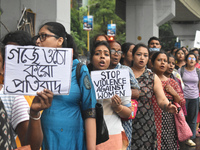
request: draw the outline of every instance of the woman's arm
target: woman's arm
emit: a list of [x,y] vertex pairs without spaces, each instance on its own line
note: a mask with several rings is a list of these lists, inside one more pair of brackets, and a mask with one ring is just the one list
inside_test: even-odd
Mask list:
[[85,121],[86,138],[87,150],[95,150],[96,148],[96,119],[94,118],[87,118]]
[[[43,134],[40,119],[40,111],[46,109],[50,107],[53,99],[53,93],[49,90],[45,89],[41,92],[38,92],[34,99],[33,100],[30,110],[30,118],[26,133],[26,145],[29,144],[31,145],[31,149],[36,150],[38,150],[40,147],[42,143],[43,138]],[[24,129],[23,132],[24,134]]]
[[173,96],[173,100],[177,103],[179,103],[181,99],[179,95],[180,94],[176,92],[173,87],[169,84],[168,83],[165,87],[165,90],[170,94]]
[[130,116],[132,111],[131,108],[132,107],[127,107],[123,105],[121,105],[121,99],[118,95],[114,95],[111,99],[112,100],[112,104],[111,105],[114,111],[122,118],[129,118],[129,116]]
[[169,101],[165,95],[163,89],[161,82],[157,75],[155,73],[154,82],[154,89],[153,89],[155,94],[158,105],[162,110],[172,113],[177,113],[178,111],[177,112],[177,107],[169,102]]

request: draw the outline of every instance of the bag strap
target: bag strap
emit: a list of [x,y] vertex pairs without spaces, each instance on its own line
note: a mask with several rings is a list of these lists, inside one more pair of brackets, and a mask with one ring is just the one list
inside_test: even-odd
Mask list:
[[78,85],[80,86],[79,80],[80,78],[80,74],[81,68],[83,65],[84,64],[80,62],[77,64],[76,71],[76,77]]
[[181,79],[183,76],[183,75],[185,67],[183,65],[180,70]]
[[196,68],[196,73],[197,71],[199,82],[200,80],[200,72],[199,68]]

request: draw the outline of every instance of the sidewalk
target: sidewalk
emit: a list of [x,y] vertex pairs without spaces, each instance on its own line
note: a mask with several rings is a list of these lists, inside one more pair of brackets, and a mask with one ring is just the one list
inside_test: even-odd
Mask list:
[[180,150],[200,150],[200,137],[197,138],[193,141],[197,144],[196,147],[191,147],[187,146],[184,142],[180,143]]

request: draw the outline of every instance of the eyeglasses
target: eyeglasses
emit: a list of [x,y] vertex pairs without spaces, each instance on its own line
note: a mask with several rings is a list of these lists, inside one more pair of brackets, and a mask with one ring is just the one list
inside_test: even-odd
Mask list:
[[42,35],[37,35],[35,36],[36,40],[39,38],[40,38],[40,41],[43,42],[45,41],[47,37],[52,37],[59,38],[59,37],[55,35],[45,34],[40,34]]
[[191,57],[188,57],[188,60],[194,60],[195,62],[196,58],[192,57],[194,58]]
[[120,55],[124,52],[120,51],[117,51],[113,49],[111,49],[111,54],[115,54],[118,53],[116,54]]

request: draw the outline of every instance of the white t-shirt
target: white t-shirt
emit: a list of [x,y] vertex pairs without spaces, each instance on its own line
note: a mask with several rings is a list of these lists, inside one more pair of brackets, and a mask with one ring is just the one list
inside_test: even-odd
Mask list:
[[0,97],[4,105],[8,115],[8,118],[11,124],[13,129],[15,130],[18,124],[24,121],[30,120],[29,119],[29,115],[27,111],[28,110],[30,109],[29,105],[24,96],[14,95],[5,95],[3,92],[3,87],[0,91]]

